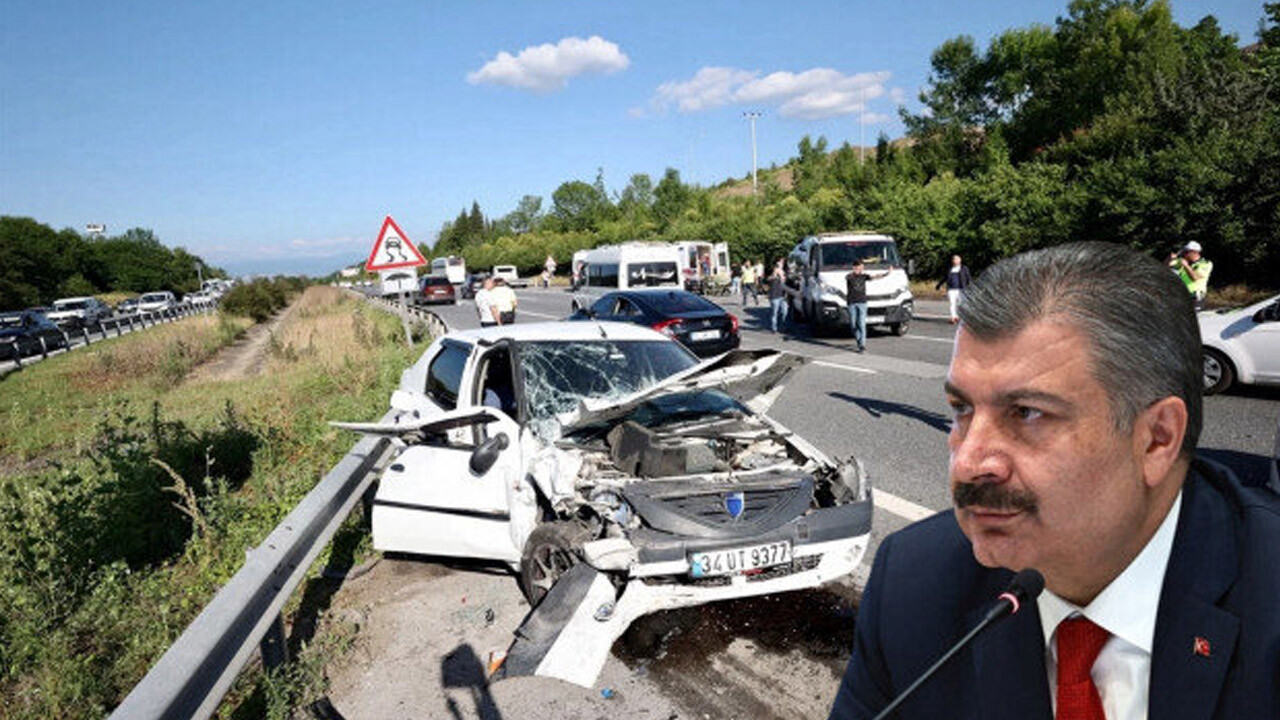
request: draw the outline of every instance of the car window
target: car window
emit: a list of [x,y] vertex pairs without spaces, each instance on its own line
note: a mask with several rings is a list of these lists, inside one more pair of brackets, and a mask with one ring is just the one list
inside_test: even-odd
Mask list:
[[676,291],[664,293],[647,293],[642,300],[659,314],[668,315],[695,311],[718,310],[719,306],[703,298],[691,293],[680,291]]
[[14,314],[10,315],[0,315],[0,328],[13,328],[22,327],[23,323],[23,316],[19,314]]
[[644,262],[640,263],[633,263],[627,266],[628,286],[633,287],[653,286],[673,283],[677,276],[677,266],[675,262]]
[[447,410],[455,409],[464,368],[470,353],[470,347],[462,344],[447,343],[432,361],[428,369],[425,390],[426,394]]
[[624,317],[633,317],[641,314],[639,308],[631,301],[624,297],[619,297],[614,313],[616,315]]

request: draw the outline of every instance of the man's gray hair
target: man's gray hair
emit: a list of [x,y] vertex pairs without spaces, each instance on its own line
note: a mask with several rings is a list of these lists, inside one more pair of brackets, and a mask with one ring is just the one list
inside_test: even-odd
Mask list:
[[1064,320],[1077,328],[1089,339],[1093,373],[1110,397],[1110,413],[1117,429],[1129,433],[1137,415],[1155,402],[1171,395],[1183,399],[1188,411],[1188,423],[1181,450],[1188,458],[1196,447],[1202,426],[1202,348],[1192,298],[1179,278],[1160,262],[1119,245],[1099,242],[1077,242],[1029,252],[1004,259],[982,273],[966,291],[958,311],[963,328],[978,339],[989,341],[1013,336],[1036,321],[1050,318]]

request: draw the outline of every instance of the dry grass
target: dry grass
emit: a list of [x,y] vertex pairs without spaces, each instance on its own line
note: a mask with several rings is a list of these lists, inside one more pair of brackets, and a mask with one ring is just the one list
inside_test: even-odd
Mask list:
[[326,286],[314,286],[308,288],[274,334],[269,347],[268,372],[278,372],[301,361],[314,362],[329,370],[356,362],[372,347],[392,338],[387,337],[387,326],[372,319],[373,308],[337,288]]
[[1211,308],[1234,307],[1243,307],[1260,301],[1275,294],[1275,290],[1267,290],[1252,288],[1243,284],[1238,284],[1210,290],[1206,299],[1206,307]]

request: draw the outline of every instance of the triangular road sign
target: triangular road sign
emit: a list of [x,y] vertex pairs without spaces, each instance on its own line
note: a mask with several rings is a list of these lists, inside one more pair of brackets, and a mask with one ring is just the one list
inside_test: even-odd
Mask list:
[[414,267],[427,264],[426,260],[392,218],[389,214],[385,219],[378,237],[366,263],[366,270],[371,272],[399,268]]

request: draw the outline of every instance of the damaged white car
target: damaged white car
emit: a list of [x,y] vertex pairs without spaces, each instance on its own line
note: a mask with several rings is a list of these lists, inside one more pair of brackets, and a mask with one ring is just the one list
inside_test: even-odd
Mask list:
[[373,542],[376,550],[498,560],[515,570],[533,609],[519,629],[500,674],[550,676],[589,686],[594,683],[612,645],[634,619],[651,612],[722,600],[812,587],[853,572],[862,559],[871,533],[871,487],[858,461],[837,462],[762,413],[782,390],[782,378],[804,359],[772,350],[736,351],[702,362],[673,340],[642,326],[608,323],[542,323],[453,332],[434,342],[415,365],[405,371],[391,404],[399,413],[393,423],[335,423],[344,428],[394,437],[404,448],[380,478],[372,509]]

